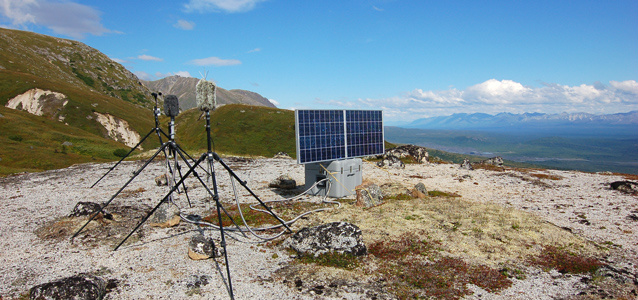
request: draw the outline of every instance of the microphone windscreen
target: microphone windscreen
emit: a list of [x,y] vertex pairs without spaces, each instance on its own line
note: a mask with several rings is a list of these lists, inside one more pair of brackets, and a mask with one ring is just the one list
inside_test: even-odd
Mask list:
[[174,95],[167,95],[164,99],[164,112],[166,116],[172,117],[176,117],[179,113],[179,104],[178,97]]
[[198,107],[202,111],[211,111],[215,109],[216,105],[216,87],[213,82],[204,79],[200,79],[196,86],[196,99]]

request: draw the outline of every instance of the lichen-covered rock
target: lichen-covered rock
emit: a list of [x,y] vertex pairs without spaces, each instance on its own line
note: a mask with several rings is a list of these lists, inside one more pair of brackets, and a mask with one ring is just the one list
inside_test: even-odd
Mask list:
[[382,160],[378,162],[377,161],[377,166],[382,167],[401,169],[405,168],[405,164],[397,157],[392,155],[384,155]]
[[492,165],[499,167],[502,167],[504,162],[503,163],[503,158],[496,156],[497,157],[490,158],[486,160],[481,161],[479,164],[483,164]]
[[[101,205],[97,203],[91,202],[78,202],[71,213],[70,212],[69,217],[91,216],[101,210]],[[112,215],[104,210],[102,210],[102,214],[97,217],[99,218],[103,217],[107,219],[112,219]]]
[[462,169],[473,170],[472,164],[470,163],[468,159],[464,159],[463,163],[461,163],[460,168]]
[[610,185],[611,189],[620,191],[625,193],[632,194],[638,194],[638,183],[630,181],[617,181],[610,183]]
[[413,190],[412,189],[410,195],[414,198],[422,199],[427,197],[428,195],[427,189],[423,183],[420,183],[416,184]]
[[289,176],[289,175],[285,174],[280,176],[274,180],[269,183],[269,187],[274,188],[286,189],[290,190],[296,188],[296,181]]
[[383,195],[381,190],[379,186],[370,182],[365,182],[355,188],[356,194],[356,206],[370,208],[379,205],[383,203]]
[[413,161],[420,164],[429,162],[429,154],[426,148],[418,146],[412,145],[403,145],[387,150],[384,156],[384,158],[388,156],[394,156],[398,158],[412,158]]
[[106,293],[107,282],[103,279],[96,276],[85,274],[80,274],[75,276],[65,278],[32,287],[30,291],[30,299],[37,300],[47,300],[70,299],[85,300],[102,299]]
[[417,183],[415,186],[415,190],[416,190],[422,193],[427,194],[428,192],[424,184],[422,183]]
[[180,213],[179,208],[174,205],[169,201],[165,201],[167,202],[162,203],[149,219],[150,226],[164,228],[173,227],[179,224],[181,220],[179,213]]
[[291,248],[301,255],[309,255],[316,256],[330,252],[339,253],[347,253],[358,256],[367,254],[367,249],[363,242],[362,235],[362,231],[355,225],[344,222],[332,222],[334,223],[325,224],[314,227],[307,227],[302,229],[284,241],[284,246]]
[[78,202],[73,209],[73,210],[69,216],[71,217],[75,217],[91,215],[101,210],[101,205],[97,203],[91,202]]
[[200,234],[194,235],[189,242],[189,248],[188,255],[190,259],[196,260],[200,260],[212,258],[221,256],[212,238],[204,236]]

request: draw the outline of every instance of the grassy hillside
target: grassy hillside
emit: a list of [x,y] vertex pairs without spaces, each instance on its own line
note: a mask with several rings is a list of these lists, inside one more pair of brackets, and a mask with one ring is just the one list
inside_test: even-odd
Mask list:
[[35,172],[66,167],[76,163],[93,162],[100,162],[118,159],[114,152],[118,149],[128,149],[124,145],[72,126],[68,126],[55,120],[51,120],[20,111],[0,107],[0,144],[3,148],[0,152],[0,177],[19,172]]
[[17,73],[30,75],[50,81],[63,83],[68,86],[94,92],[150,108],[153,101],[149,91],[143,86],[138,78],[121,65],[115,62],[99,51],[77,41],[62,39],[30,32],[0,28],[0,70],[8,70]]
[[[296,151],[295,140],[294,111],[258,106],[252,106],[236,104],[230,104],[220,107],[211,113],[211,134],[214,144],[214,151],[222,154],[263,156],[270,157],[279,152],[285,152],[294,158]],[[207,141],[205,127],[205,118],[203,114],[200,120],[201,111],[195,108],[182,113],[177,118],[177,135],[176,139],[181,146],[191,151],[205,152],[207,148]]]

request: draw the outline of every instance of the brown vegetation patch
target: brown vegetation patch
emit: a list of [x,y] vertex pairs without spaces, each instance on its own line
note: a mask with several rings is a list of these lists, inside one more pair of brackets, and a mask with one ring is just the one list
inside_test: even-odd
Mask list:
[[[350,222],[360,227],[370,255],[364,258],[331,256],[318,259],[308,259],[294,264],[281,270],[276,276],[292,284],[296,280],[303,283],[303,289],[313,286],[323,286],[322,292],[339,295],[338,290],[352,290],[354,286],[370,288],[377,299],[385,299],[381,295],[392,295],[388,298],[410,299],[419,298],[458,299],[470,293],[467,284],[474,284],[490,292],[497,292],[511,286],[511,276],[523,280],[526,276],[522,271],[530,264],[547,268],[555,268],[562,272],[577,273],[584,267],[597,264],[587,258],[601,255],[600,249],[579,237],[558,227],[541,220],[537,216],[521,211],[493,204],[475,203],[452,197],[439,196],[420,199],[387,199],[385,205],[364,209],[346,204],[341,209],[328,211],[312,215],[294,225],[300,228],[338,221]],[[550,265],[557,261],[551,257],[562,259],[573,258],[562,265]],[[332,289],[328,288],[331,283],[341,282]]]
[[[107,219],[101,213],[86,226],[74,240],[73,242],[92,248],[105,244],[117,245],[142,219],[150,209],[149,207],[140,207],[116,205],[107,206],[106,210],[111,214],[111,218]],[[64,217],[56,219],[46,223],[35,230],[34,234],[44,241],[59,242],[65,239],[69,239],[89,220],[89,216],[81,217]],[[140,227],[128,242],[138,240],[144,233],[144,227]]]
[[550,269],[555,269],[561,273],[570,273],[574,274],[585,273],[593,273],[603,266],[603,263],[593,257],[583,256],[577,253],[565,250],[567,249],[554,246],[545,246],[542,252],[536,256],[531,258],[530,261],[532,264],[541,266]]

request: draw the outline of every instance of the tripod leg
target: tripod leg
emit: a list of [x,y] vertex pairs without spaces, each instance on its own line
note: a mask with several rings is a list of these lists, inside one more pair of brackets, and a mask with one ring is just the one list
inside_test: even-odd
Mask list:
[[145,139],[149,137],[155,129],[151,129],[147,135],[137,144],[122,158],[113,166],[99,179],[89,188],[92,188],[98,183],[113,170],[125,159],[140,145],[145,141]]
[[[186,196],[189,206],[190,207],[192,208],[192,206],[188,192],[187,188],[184,182],[182,182],[182,187]],[[183,175],[181,171],[181,166],[179,166],[177,159],[176,157],[175,159],[175,168],[177,171],[181,179],[182,177],[183,179]],[[176,149],[174,149],[175,153],[174,155],[177,156],[177,154],[175,154],[179,151]],[[181,157],[181,154],[180,155]]]
[[147,160],[145,164],[138,170],[134,174],[108,201],[102,206],[98,212],[94,213],[86,223],[71,237],[71,239],[75,238],[99,213],[103,212],[104,208],[110,204],[114,198],[126,188],[130,182],[140,174],[142,170],[144,170],[167,145],[168,144],[164,144],[149,160]]
[[246,190],[275,218],[291,233],[293,232],[289,226],[279,217],[256,195],[246,184],[246,182],[242,181],[230,167],[223,162],[219,156],[215,153],[213,153],[214,157],[214,159],[218,161]]
[[150,216],[158,209],[160,205],[167,201],[172,194],[177,189],[178,185],[182,183],[188,175],[193,172],[194,168],[205,159],[205,155],[201,155],[203,156],[195,163],[195,165],[190,168],[185,177],[181,178],[179,182],[175,185],[172,188],[162,200],[151,210],[133,230],[114,248],[114,252],[134,233],[143,223],[147,221]]
[[[228,284],[229,292],[231,299],[234,299],[234,295],[233,291],[229,264],[226,244],[225,237],[224,228],[222,224],[221,209],[221,204],[220,204],[215,176],[212,176],[214,199],[216,203],[218,218],[219,225],[221,238],[221,244],[224,250],[224,256],[226,263],[226,268],[228,279]],[[213,158],[209,152],[208,154],[208,159],[209,165],[213,165]]]
[[[193,174],[198,180],[206,190],[211,197],[215,198],[217,194],[216,192],[211,191],[209,187],[205,184],[204,180],[201,178],[197,172],[193,172]],[[233,218],[223,206],[221,206],[221,208],[235,226],[239,229],[240,229],[240,227],[235,221]],[[184,154],[180,151],[176,152],[180,155],[190,169],[196,167],[194,166],[190,166],[188,162],[184,157]],[[246,236],[243,232],[243,231],[239,230],[242,235]]]

